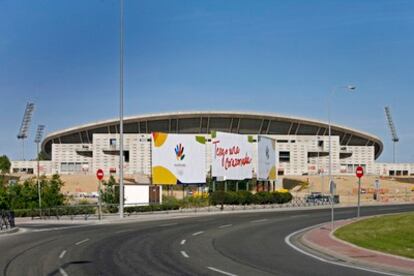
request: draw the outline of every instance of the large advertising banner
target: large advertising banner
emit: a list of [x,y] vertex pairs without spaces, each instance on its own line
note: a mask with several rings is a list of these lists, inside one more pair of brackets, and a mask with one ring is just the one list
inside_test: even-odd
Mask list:
[[206,152],[205,143],[205,137],[187,134],[170,134],[158,132],[152,132],[152,183],[162,185],[190,184],[197,183],[206,183],[206,163],[205,156]]
[[247,135],[243,135],[220,132],[212,133],[212,176],[224,180],[240,180],[252,178],[253,162],[252,164],[253,150],[254,150],[252,140]]
[[259,135],[257,142],[258,153],[258,157],[257,180],[276,180],[276,157],[275,140],[270,138]]

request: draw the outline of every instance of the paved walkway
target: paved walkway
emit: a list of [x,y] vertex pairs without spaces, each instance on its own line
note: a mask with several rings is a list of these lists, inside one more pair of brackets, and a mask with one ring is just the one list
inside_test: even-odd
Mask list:
[[[411,259],[362,248],[341,240],[340,240],[333,236],[331,229],[331,224],[328,223],[312,229],[302,235],[301,242],[317,251],[330,255],[347,262],[392,272],[414,275],[414,259]],[[344,220],[335,222],[335,229],[350,223],[355,222],[355,220]]]

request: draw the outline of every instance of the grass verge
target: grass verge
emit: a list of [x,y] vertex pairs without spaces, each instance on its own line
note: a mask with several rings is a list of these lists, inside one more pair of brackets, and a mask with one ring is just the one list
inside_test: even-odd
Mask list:
[[383,216],[366,219],[346,225],[333,233],[338,238],[354,244],[358,246],[391,254],[402,256],[410,258],[414,258],[414,212],[409,213]]

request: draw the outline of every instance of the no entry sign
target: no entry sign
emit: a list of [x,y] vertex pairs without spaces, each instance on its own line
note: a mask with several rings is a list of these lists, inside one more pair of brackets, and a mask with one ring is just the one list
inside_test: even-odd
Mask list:
[[356,169],[356,175],[359,179],[360,178],[364,175],[364,170],[362,166],[358,166]]
[[96,173],[97,178],[100,182],[103,178],[104,176],[104,173],[102,169],[98,169]]

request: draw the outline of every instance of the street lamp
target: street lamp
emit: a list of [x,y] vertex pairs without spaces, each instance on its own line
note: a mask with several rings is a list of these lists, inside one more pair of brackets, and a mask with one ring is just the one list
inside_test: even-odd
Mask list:
[[329,145],[329,184],[331,196],[331,230],[335,229],[334,228],[334,189],[333,185],[334,185],[332,177],[332,162],[331,141],[331,104],[334,93],[339,89],[345,89],[349,91],[353,91],[356,90],[356,86],[352,85],[349,85],[345,86],[340,86],[336,87],[332,90],[329,98],[328,109],[328,125]]
[[45,125],[38,125],[34,142],[37,144],[37,181],[38,197],[39,213],[40,219],[42,216],[41,191],[39,178],[40,176],[40,172],[39,151],[39,146],[42,139],[43,133],[44,133]]
[[123,178],[124,174],[123,165],[124,154],[123,147],[124,149],[123,140],[123,127],[124,97],[123,93],[124,87],[124,1],[120,0],[120,48],[120,95],[119,93],[120,99],[120,131],[119,154],[119,175],[120,193],[119,214],[122,219],[124,215],[124,183]]

